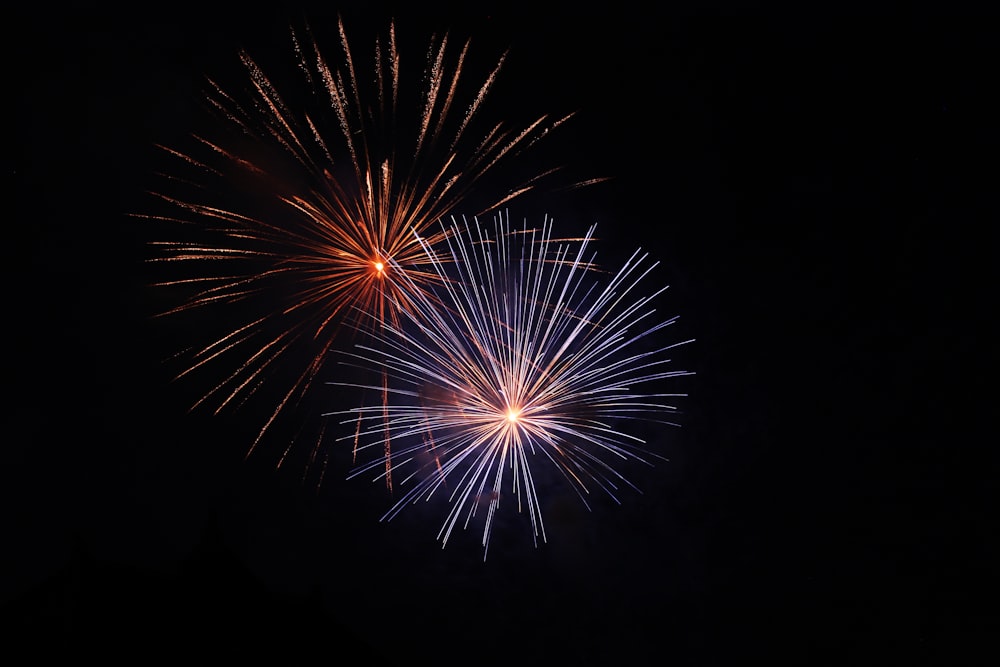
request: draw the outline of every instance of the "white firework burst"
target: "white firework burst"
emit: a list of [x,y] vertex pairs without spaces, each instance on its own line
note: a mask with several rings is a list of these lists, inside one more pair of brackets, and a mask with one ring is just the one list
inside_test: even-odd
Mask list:
[[634,487],[618,469],[626,461],[650,462],[660,456],[629,428],[641,420],[671,423],[675,399],[687,394],[663,392],[665,382],[692,373],[672,368],[671,351],[691,340],[661,344],[659,333],[678,318],[657,319],[653,302],[667,287],[641,296],[640,286],[657,264],[638,249],[615,274],[599,271],[591,251],[595,227],[579,238],[555,238],[548,217],[539,228],[511,227],[508,215],[496,215],[491,229],[476,218],[441,224],[447,241],[433,246],[415,234],[439,279],[437,290],[413,289],[415,307],[402,309],[399,322],[385,322],[377,345],[359,344],[348,362],[389,378],[389,385],[337,382],[340,386],[386,391],[387,401],[334,413],[359,429],[343,439],[353,439],[359,453],[377,452],[372,461],[358,465],[349,477],[377,472],[376,479],[387,474],[384,453],[392,441],[391,471],[403,492],[383,518],[390,520],[411,504],[440,494],[448,499],[448,512],[437,537],[445,546],[457,526],[467,527],[484,509],[482,541],[485,559],[497,511],[509,493],[517,510],[529,515],[535,543],[546,538],[537,478],[540,465],[556,470],[585,503],[593,488],[601,489],[617,502],[622,487]]

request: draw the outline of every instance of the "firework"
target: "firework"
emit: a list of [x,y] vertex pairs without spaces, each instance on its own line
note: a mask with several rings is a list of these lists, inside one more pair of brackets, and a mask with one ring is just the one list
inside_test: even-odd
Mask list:
[[[578,239],[555,239],[548,218],[538,229],[515,228],[501,214],[490,229],[476,218],[440,226],[445,239],[441,249],[415,233],[438,279],[431,295],[412,284],[415,307],[400,308],[402,321],[385,325],[378,346],[359,344],[346,362],[367,369],[388,369],[388,402],[335,413],[353,424],[358,416],[368,426],[362,430],[363,447],[380,452],[367,464],[358,466],[350,476],[387,474],[381,453],[388,438],[395,442],[391,471],[405,490],[383,518],[390,520],[410,504],[442,495],[449,505],[438,538],[445,546],[457,526],[467,527],[478,513],[482,518],[484,558],[497,511],[508,500],[529,517],[535,543],[546,538],[537,480],[539,470],[555,470],[586,504],[592,489],[601,489],[617,501],[620,488],[634,486],[616,468],[625,461],[651,462],[660,456],[629,430],[639,419],[670,423],[674,399],[686,394],[654,391],[665,382],[691,373],[671,368],[670,351],[688,341],[657,345],[658,334],[678,319],[657,320],[653,302],[665,288],[640,297],[640,284],[656,266],[638,249],[616,274],[601,273],[590,252],[594,228]],[[383,390],[384,385],[361,383],[344,386]]]
[[[454,56],[447,35],[432,38],[424,70],[411,74],[400,64],[395,27],[390,24],[386,39],[375,42],[373,71],[360,74],[342,22],[338,21],[340,56],[336,66],[325,58],[310,30],[291,31],[293,60],[304,84],[285,94],[246,51],[240,54],[249,86],[237,94],[210,79],[206,100],[216,119],[210,133],[191,135],[191,148],[162,147],[178,167],[165,175],[168,186],[153,193],[165,208],[139,217],[168,224],[167,240],[155,242],[153,262],[168,271],[155,279],[157,285],[182,294],[176,306],[164,309],[166,315],[198,310],[210,316],[204,332],[206,343],[184,350],[180,377],[203,374],[215,380],[194,406],[209,405],[216,412],[256,399],[260,423],[247,454],[251,454],[281,414],[299,407],[318,377],[346,317],[361,312],[375,329],[398,318],[398,311],[411,309],[437,278],[417,238],[432,245],[442,238],[425,230],[466,199],[473,185],[507,159],[530,146],[567,119],[542,117],[517,130],[498,124],[472,130],[506,55],[480,84],[467,88],[464,73],[469,41]],[[555,170],[543,170],[488,199],[490,208],[523,194]],[[418,79],[422,85],[412,100],[404,95]],[[321,430],[309,455],[314,463],[322,437]],[[406,292],[398,288],[405,276]]]

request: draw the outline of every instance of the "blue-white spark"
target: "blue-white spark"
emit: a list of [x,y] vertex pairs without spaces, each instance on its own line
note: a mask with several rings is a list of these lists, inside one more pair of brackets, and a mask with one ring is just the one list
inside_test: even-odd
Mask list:
[[[546,218],[540,228],[511,227],[508,216],[497,215],[491,229],[476,219],[441,223],[446,240],[434,246],[417,236],[438,278],[436,290],[414,289],[410,308],[401,308],[399,322],[385,322],[377,345],[358,345],[349,362],[390,378],[388,384],[334,383],[385,392],[385,401],[336,413],[358,429],[343,439],[356,440],[358,453],[377,452],[374,460],[359,465],[349,476],[376,473],[376,479],[391,471],[403,493],[383,518],[392,519],[410,504],[441,494],[450,505],[438,536],[444,547],[458,525],[466,527],[484,510],[482,541],[485,559],[498,510],[508,497],[530,518],[535,544],[546,535],[536,478],[541,465],[556,469],[588,508],[591,489],[601,489],[617,502],[621,487],[634,487],[618,469],[624,462],[663,459],[629,428],[641,420],[671,423],[675,400],[687,394],[663,391],[672,380],[692,373],[672,367],[671,351],[691,340],[661,344],[659,334],[678,318],[658,319],[653,303],[666,286],[644,295],[640,288],[657,264],[639,249],[613,275],[598,270],[591,249],[595,227],[578,239],[554,238],[552,221]],[[384,455],[390,441],[393,454],[389,472]]]

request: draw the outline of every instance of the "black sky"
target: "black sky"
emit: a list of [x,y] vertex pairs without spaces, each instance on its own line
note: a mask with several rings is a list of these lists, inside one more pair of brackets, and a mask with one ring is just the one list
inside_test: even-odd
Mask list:
[[[151,145],[181,138],[197,115],[203,75],[233,72],[239,47],[265,56],[286,48],[289,21],[332,26],[338,6],[231,14],[163,10],[143,16],[35,13],[21,25],[31,45],[10,56],[13,113],[8,181],[17,206],[8,220],[8,411],[4,463],[5,555],[0,589],[5,633],[44,654],[69,650],[80,656],[212,653],[232,657],[281,651],[287,665],[311,660],[387,664],[430,659],[446,664],[505,664],[524,658],[583,664],[729,664],[758,657],[807,664],[961,664],[1000,632],[1000,616],[985,592],[996,561],[995,445],[991,443],[987,329],[996,301],[989,275],[996,217],[996,20],[943,14],[825,16],[738,11],[600,13],[576,9],[537,15],[516,8],[396,11],[398,31],[418,44],[434,30],[470,38],[484,69],[510,47],[490,113],[518,118],[544,111],[579,113],[546,148],[581,173],[614,178],[589,190],[530,199],[524,214],[597,224],[609,258],[642,246],[658,256],[671,289],[663,302],[698,342],[683,354],[693,377],[682,428],[663,437],[672,462],[637,475],[644,492],[586,514],[574,506],[557,507],[549,543],[533,550],[520,536],[498,537],[485,565],[473,540],[439,549],[435,519],[417,514],[380,525],[385,496],[334,467],[320,492],[266,457],[242,459],[252,427],[238,414],[186,413],[195,389],[172,383],[163,361],[178,330],[148,318],[158,305],[145,283],[146,233],[133,217],[156,163]],[[347,28],[358,44],[384,30],[391,12],[343,8]]]

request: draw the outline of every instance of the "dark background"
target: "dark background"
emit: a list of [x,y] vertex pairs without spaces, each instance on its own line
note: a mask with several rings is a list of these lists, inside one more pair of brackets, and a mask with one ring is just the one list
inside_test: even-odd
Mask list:
[[[154,8],[143,14],[34,11],[17,24],[24,46],[9,55],[8,190],[16,205],[7,221],[7,425],[4,436],[2,634],[36,653],[145,660],[148,655],[243,657],[281,656],[281,662],[499,664],[523,659],[582,664],[726,664],[761,658],[807,664],[978,664],[1000,629],[1000,613],[988,591],[996,560],[995,445],[985,427],[995,411],[987,366],[996,350],[985,334],[997,302],[988,270],[995,247],[997,126],[995,19],[929,12],[837,16],[713,8],[700,11],[535,11],[506,4],[454,13],[424,8],[360,11],[330,3],[322,9],[213,12]],[[417,43],[435,30],[470,38],[484,71],[506,47],[512,49],[489,110],[493,115],[579,112],[547,148],[583,175],[612,175],[613,181],[582,191],[527,200],[527,214],[597,225],[609,258],[641,245],[660,259],[671,289],[663,302],[698,342],[683,353],[691,377],[682,428],[662,434],[671,462],[636,474],[644,492],[586,514],[573,506],[554,513],[549,543],[534,549],[520,538],[497,537],[485,564],[471,533],[442,551],[434,539],[438,522],[418,514],[379,524],[388,497],[333,465],[321,488],[266,456],[242,458],[253,427],[239,414],[187,413],[195,388],[173,383],[163,363],[177,332],[148,317],[159,305],[146,285],[147,232],[134,217],[157,159],[151,145],[181,138],[196,117],[204,74],[231,74],[238,47],[263,56],[288,48],[286,25],[303,20],[329,26],[339,8],[358,46],[396,17],[399,32]]]

